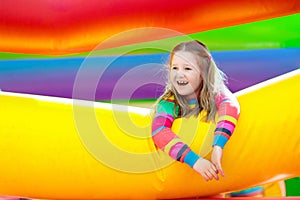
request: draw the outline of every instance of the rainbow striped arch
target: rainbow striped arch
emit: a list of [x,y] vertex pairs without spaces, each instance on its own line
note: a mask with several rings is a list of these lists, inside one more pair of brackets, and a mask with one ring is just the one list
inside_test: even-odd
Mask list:
[[[0,120],[1,156],[4,164],[0,166],[0,195],[18,196],[47,199],[134,199],[181,198],[212,195],[224,192],[241,190],[251,186],[259,186],[300,175],[300,160],[295,160],[295,155],[299,155],[299,137],[296,133],[300,110],[298,104],[300,100],[299,91],[300,44],[300,0],[277,1],[261,0],[217,0],[161,1],[145,0],[141,1],[121,0],[100,1],[96,0],[41,0],[37,1],[19,0],[1,0],[0,12]],[[160,171],[143,174],[124,173],[106,166],[92,156],[76,129],[74,109],[79,109],[81,115],[89,119],[86,114],[91,109],[96,109],[95,116],[100,117],[106,136],[124,148],[128,148],[136,153],[149,150],[149,141],[142,141],[127,137],[118,125],[129,127],[128,123],[122,123],[125,119],[123,111],[127,109],[134,122],[140,125],[136,130],[142,134],[147,134],[149,119],[145,117],[154,101],[163,93],[166,79],[161,72],[168,61],[169,51],[176,43],[194,39],[200,40],[208,46],[216,63],[227,75],[229,89],[236,93],[242,106],[242,115],[235,134],[227,147],[229,153],[224,156],[224,167],[228,172],[228,178],[219,184],[202,182],[188,169],[177,164],[171,165]],[[114,121],[113,113],[123,121],[118,124]],[[119,193],[113,192],[113,185],[120,189]],[[102,140],[96,147],[106,146]],[[78,100],[80,105],[74,105],[73,99]],[[195,131],[189,125],[186,130]],[[94,100],[96,107],[89,106]],[[246,172],[237,170],[242,166]],[[107,157],[116,158],[112,153]],[[242,149],[244,154],[236,154]],[[249,192],[257,192],[255,187]],[[194,184],[184,185],[186,181]],[[254,163],[249,162],[249,156]],[[99,194],[99,188],[103,189]]]

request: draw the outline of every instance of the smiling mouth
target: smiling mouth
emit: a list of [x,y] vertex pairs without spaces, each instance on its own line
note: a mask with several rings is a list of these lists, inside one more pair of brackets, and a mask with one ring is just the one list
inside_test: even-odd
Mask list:
[[188,84],[188,82],[184,81],[177,81],[177,84],[180,86],[184,86]]

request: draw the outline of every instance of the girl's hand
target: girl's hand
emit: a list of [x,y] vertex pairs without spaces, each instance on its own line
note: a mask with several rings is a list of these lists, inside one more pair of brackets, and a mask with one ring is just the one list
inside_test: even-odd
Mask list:
[[217,174],[218,172],[217,168],[209,161],[205,159],[201,158],[199,158],[196,162],[193,167],[193,169],[201,175],[206,181],[211,180],[214,178],[217,180],[219,180],[219,178]]
[[215,166],[217,168],[217,172],[221,174],[224,178],[225,176],[224,171],[223,171],[221,163],[222,159],[223,150],[219,145],[218,147],[217,145],[213,147],[213,153],[212,151],[211,161]]

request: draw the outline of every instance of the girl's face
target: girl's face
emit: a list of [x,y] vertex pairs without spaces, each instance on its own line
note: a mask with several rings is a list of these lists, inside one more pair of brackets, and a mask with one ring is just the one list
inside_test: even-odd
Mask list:
[[197,61],[195,57],[192,53],[185,51],[179,51],[174,54],[172,60],[171,59],[170,74],[170,79],[171,83],[179,94],[184,96],[189,100],[196,99],[199,95],[200,90],[200,86],[202,81],[201,75],[200,68],[197,63]]

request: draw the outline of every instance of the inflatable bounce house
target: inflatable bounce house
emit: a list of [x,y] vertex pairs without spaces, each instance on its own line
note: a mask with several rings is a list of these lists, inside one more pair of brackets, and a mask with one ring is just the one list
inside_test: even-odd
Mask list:
[[[94,0],[42,0],[38,1],[16,0],[1,0],[0,7],[0,149],[1,154],[0,177],[0,195],[38,199],[163,199],[198,198],[232,193],[258,187],[265,187],[265,196],[272,196],[271,188],[279,182],[284,183],[286,191],[276,188],[273,196],[299,195],[300,157],[300,133],[298,125],[300,118],[300,28],[300,0],[277,1],[263,0],[221,0],[161,1],[145,0],[141,1],[119,0],[102,1]],[[241,115],[234,133],[224,150],[223,165],[226,176],[218,181],[206,181],[189,167],[174,161],[154,147],[151,137],[151,106],[165,89],[164,67],[168,60],[169,52],[178,42],[199,39],[208,46],[217,64],[228,76],[228,88],[235,93],[241,106]],[[207,134],[213,124],[183,119],[175,122],[174,131],[187,141],[196,152],[207,154],[211,148],[211,135]]]

